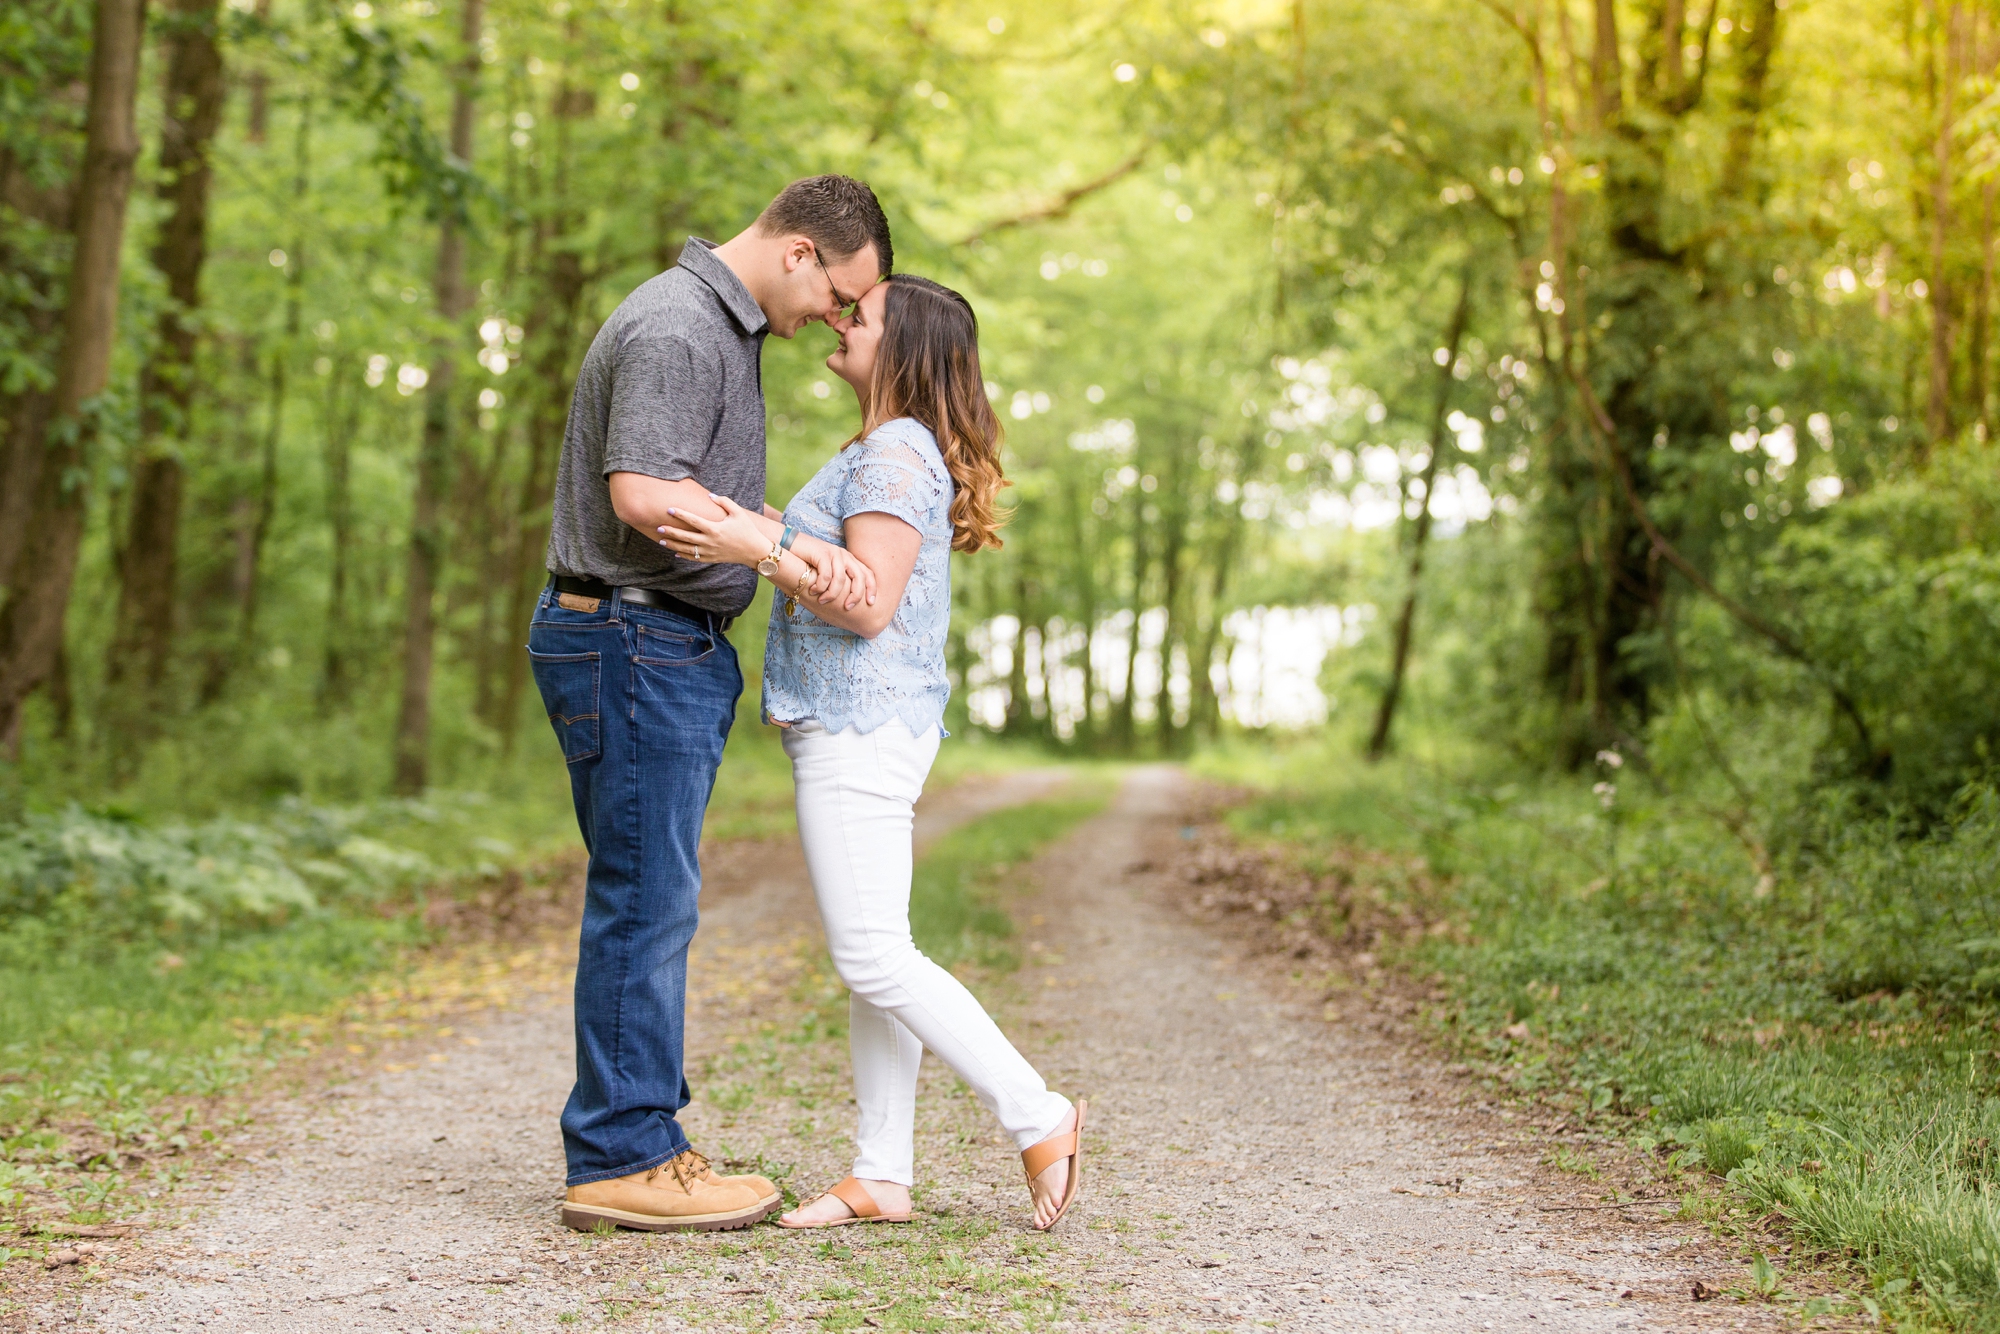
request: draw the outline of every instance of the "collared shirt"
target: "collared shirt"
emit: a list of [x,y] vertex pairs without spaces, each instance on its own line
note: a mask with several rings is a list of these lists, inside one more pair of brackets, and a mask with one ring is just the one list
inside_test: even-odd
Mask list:
[[732,616],[746,608],[756,591],[757,575],[749,566],[684,561],[619,520],[612,506],[607,478],[613,472],[633,472],[671,481],[689,478],[757,513],[766,496],[765,420],[760,357],[769,322],[742,283],[706,240],[690,239],[675,267],[649,280],[627,296],[597,333],[578,373],[558,467],[546,567],[555,573],[659,590],[706,609]]

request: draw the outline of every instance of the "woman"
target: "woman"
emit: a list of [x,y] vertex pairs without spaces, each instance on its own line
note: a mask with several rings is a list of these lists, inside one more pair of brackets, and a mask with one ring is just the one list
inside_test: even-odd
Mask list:
[[[1053,1094],[959,981],[916,949],[909,928],[912,812],[943,735],[950,553],[997,546],[1000,426],[984,394],[974,312],[961,295],[923,278],[898,275],[874,287],[837,327],[841,344],[825,364],[856,390],[864,426],[774,521],[715,497],[727,513],[721,521],[677,513],[690,530],[661,529],[664,543],[681,555],[752,565],[776,586],[766,652],[763,703],[794,765],[798,826],[834,962],[850,992],[850,1044],[859,1113],[859,1151],[851,1176],[782,1217],[781,1226],[807,1228],[909,1220],[916,1082],[924,1048],[943,1058],[994,1113],[1023,1152],[1038,1230],[1052,1228],[1075,1201],[1082,1185],[1079,1137],[1088,1107]],[[854,604],[805,602],[814,572],[788,549],[798,533],[844,546],[875,575],[876,594]]]

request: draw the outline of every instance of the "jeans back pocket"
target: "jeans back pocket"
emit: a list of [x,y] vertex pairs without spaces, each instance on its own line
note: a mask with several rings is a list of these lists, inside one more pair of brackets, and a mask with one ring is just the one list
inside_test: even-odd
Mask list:
[[596,652],[561,654],[530,652],[532,669],[553,728],[562,747],[567,764],[596,757],[601,751],[599,712],[601,655]]

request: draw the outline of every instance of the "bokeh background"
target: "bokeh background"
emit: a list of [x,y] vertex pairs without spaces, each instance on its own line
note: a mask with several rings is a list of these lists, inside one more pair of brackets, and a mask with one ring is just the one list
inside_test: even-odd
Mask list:
[[[3,1186],[63,1151],[27,1136],[59,1107],[121,1108],[235,1076],[195,1050],[262,1051],[240,1025],[327,1006],[432,937],[414,903],[540,864],[575,843],[563,773],[521,651],[574,370],[602,318],[694,236],[727,239],[789,179],[832,169],[871,181],[892,216],[899,268],[955,285],[975,302],[1012,485],[1006,547],[956,564],[947,768],[1169,757],[1247,792],[1233,827],[1328,890],[1299,910],[1444,987],[1454,1031],[1522,1086],[1645,1126],[1868,1270],[1880,1300],[1963,1323],[1995,1292],[1993,997],[2000,985],[1995,746],[2000,743],[2000,388],[1993,372],[2000,11],[1982,0],[1306,0],[804,4],[743,0],[48,0],[0,12],[0,994]],[[857,414],[816,327],[765,351],[772,495],[780,504],[848,434]],[[790,780],[755,707],[765,601],[734,632],[752,679],[709,826],[716,839],[784,834]],[[1361,847],[1423,862],[1373,880]],[[1355,883],[1396,912],[1353,909]]]

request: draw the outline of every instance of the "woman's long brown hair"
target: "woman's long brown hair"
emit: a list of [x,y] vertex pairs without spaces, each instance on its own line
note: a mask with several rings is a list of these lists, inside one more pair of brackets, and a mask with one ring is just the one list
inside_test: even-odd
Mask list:
[[978,352],[976,315],[963,295],[925,278],[899,273],[888,280],[883,328],[859,441],[887,421],[909,416],[931,430],[956,487],[950,507],[954,551],[970,552],[1003,545],[997,531],[1007,517],[997,511],[997,493],[1008,484],[998,462],[1003,430],[986,396]]

